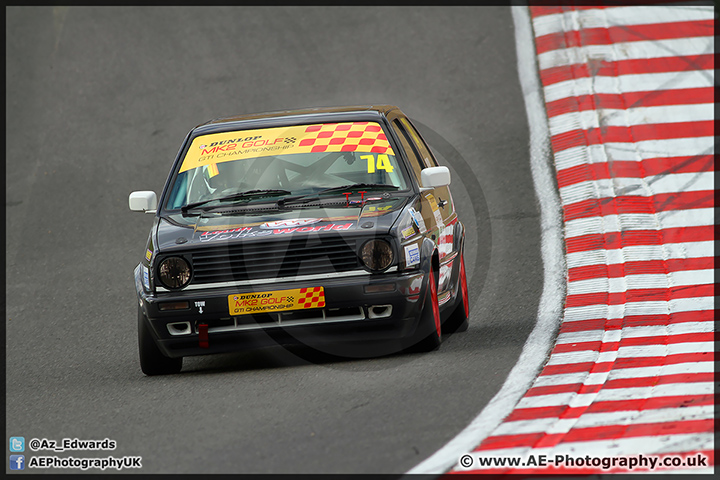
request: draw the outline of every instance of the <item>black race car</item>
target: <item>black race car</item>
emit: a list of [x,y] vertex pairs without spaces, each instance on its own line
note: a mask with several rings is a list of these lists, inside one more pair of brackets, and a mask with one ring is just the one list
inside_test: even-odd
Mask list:
[[461,331],[467,329],[468,296],[463,254],[464,228],[456,214],[449,188],[449,168],[439,165],[423,139],[406,116],[394,105],[296,110],[217,119],[193,128],[186,136],[158,202],[155,192],[142,191],[130,193],[129,209],[155,214],[143,259],[134,271],[138,300],[138,332],[141,369],[147,375],[179,373],[183,357],[275,345],[303,344],[336,356],[378,356],[405,350],[431,351],[440,345],[443,330]]

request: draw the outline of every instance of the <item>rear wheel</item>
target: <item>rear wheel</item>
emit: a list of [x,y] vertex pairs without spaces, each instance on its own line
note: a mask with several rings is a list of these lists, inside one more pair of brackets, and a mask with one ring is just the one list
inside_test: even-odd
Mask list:
[[138,307],[138,335],[139,353],[141,368],[144,374],[149,375],[161,375],[179,373],[182,367],[182,357],[176,358],[169,358],[162,353],[157,346],[148,325],[147,320],[143,312],[141,307]]
[[438,348],[442,340],[442,332],[437,291],[437,284],[434,271],[431,267],[428,277],[428,287],[425,300],[423,307],[420,327],[423,331],[432,330],[431,333],[414,346],[413,351],[428,352]]
[[468,327],[469,307],[469,299],[464,259],[464,255],[461,254],[459,260],[459,267],[460,269],[458,283],[458,297],[456,301],[457,305],[451,315],[446,321],[444,325],[444,330],[449,333],[460,332],[466,331]]

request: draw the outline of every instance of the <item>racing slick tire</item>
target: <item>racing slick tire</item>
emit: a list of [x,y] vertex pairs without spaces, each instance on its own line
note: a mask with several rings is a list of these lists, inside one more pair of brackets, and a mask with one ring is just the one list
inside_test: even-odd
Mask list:
[[456,301],[457,305],[451,314],[443,324],[443,332],[450,333],[464,332],[468,329],[469,305],[469,299],[465,266],[464,261],[464,254],[461,254],[459,264],[458,295]]
[[182,368],[182,357],[176,358],[169,358],[162,353],[157,346],[150,330],[148,326],[148,322],[140,306],[138,306],[138,337],[140,364],[144,374],[149,376],[156,375],[174,374],[180,372]]
[[428,287],[421,315],[420,327],[423,331],[432,330],[432,332],[411,348],[411,351],[420,352],[428,352],[437,349],[441,343],[442,339],[442,330],[437,291],[437,283],[434,270],[431,267],[428,276]]

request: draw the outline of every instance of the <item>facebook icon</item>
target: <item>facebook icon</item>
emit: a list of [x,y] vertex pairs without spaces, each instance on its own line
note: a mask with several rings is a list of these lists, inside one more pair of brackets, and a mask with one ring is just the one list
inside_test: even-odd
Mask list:
[[10,455],[10,469],[13,470],[24,470],[24,466],[25,460],[24,455]]

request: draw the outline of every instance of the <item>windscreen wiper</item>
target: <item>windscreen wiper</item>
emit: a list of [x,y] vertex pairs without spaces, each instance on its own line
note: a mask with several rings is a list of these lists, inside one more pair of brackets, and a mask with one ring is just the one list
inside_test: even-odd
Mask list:
[[235,193],[224,197],[208,199],[188,204],[182,207],[181,212],[185,213],[190,210],[215,201],[222,202],[228,202],[249,197],[255,197],[279,195],[287,195],[293,193],[289,191],[281,189],[256,189],[247,191]]
[[318,195],[325,193],[329,193],[334,192],[345,190],[352,190],[360,188],[375,189],[392,189],[396,190],[400,187],[393,185],[386,184],[368,183],[355,183],[357,184],[352,184],[335,187],[326,188],[317,192]]

